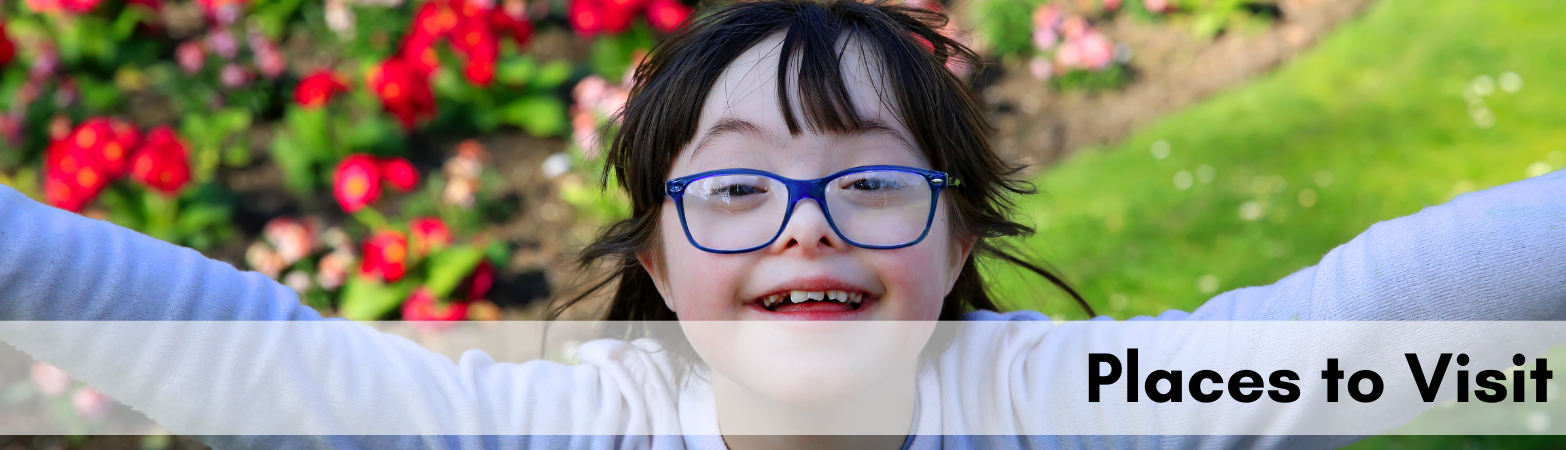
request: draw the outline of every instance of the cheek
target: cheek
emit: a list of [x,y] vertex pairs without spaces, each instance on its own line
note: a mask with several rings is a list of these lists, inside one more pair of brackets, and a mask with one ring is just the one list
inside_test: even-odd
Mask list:
[[937,215],[926,238],[914,246],[891,251],[877,251],[873,253],[878,274],[885,285],[889,294],[895,295],[898,300],[888,312],[891,320],[935,321],[939,318],[945,296],[954,281],[951,275],[958,272],[952,266],[956,247],[951,237],[944,210],[938,210]]
[[665,268],[668,286],[672,299],[667,299],[681,320],[729,320],[737,316],[738,305],[732,298],[743,280],[744,266],[740,255],[722,255],[704,252],[691,245],[685,236],[677,216],[667,209],[661,222],[661,233]]

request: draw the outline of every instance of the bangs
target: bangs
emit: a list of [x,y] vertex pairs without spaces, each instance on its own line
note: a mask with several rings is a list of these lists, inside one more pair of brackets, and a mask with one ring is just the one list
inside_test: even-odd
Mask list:
[[[971,51],[935,31],[945,24],[945,17],[932,11],[885,2],[818,2],[814,1],[736,3],[698,18],[678,34],[661,43],[638,68],[631,98],[620,118],[621,126],[609,151],[618,181],[631,190],[633,209],[660,200],[658,186],[674,158],[695,137],[702,108],[719,78],[740,55],[780,32],[777,100],[789,134],[796,136],[808,130],[820,133],[853,133],[877,126],[863,118],[850,95],[842,57],[852,45],[862,50],[866,72],[878,77],[870,83],[878,98],[911,133],[916,145],[939,171],[950,159],[937,149],[969,147],[984,139],[982,111],[961,106],[971,103],[967,87],[945,67],[951,59],[967,65],[977,60]],[[643,169],[661,171],[647,176],[628,174]],[[967,142],[953,142],[951,135],[969,135]]]

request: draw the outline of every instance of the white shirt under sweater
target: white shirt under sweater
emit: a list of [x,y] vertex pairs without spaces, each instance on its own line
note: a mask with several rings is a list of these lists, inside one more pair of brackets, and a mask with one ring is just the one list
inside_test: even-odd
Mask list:
[[[482,352],[469,351],[456,363],[404,339],[364,328],[338,327],[339,333],[298,338],[313,343],[304,351],[222,340],[164,342],[160,345],[114,342],[89,335],[2,334],[0,339],[59,367],[163,424],[198,423],[206,416],[246,415],[328,423],[361,410],[405,411],[406,429],[418,429],[421,421],[484,420],[545,424],[545,429],[576,429],[581,436],[213,436],[202,438],[218,448],[606,448],[611,447],[722,448],[710,387],[696,376],[679,386],[655,342],[601,340],[582,344],[573,367],[545,361],[498,363]],[[1145,320],[1561,320],[1566,317],[1566,170],[1471,194],[1409,216],[1376,224],[1320,261],[1269,286],[1239,289],[1217,296],[1192,313],[1173,311]],[[0,320],[130,321],[135,320],[322,320],[314,310],[299,304],[295,292],[271,280],[129,230],[40,204],[0,186]],[[1081,374],[1053,374],[1051,360],[1084,341],[1118,338],[1069,332],[1069,326],[1036,326],[1012,334],[964,335],[918,379],[917,413],[908,447],[1312,447],[1348,443],[1353,437],[1288,437],[1286,422],[1275,436],[964,437],[973,428],[968,412],[1007,404],[1022,431],[1051,416],[1027,404],[1045,380]],[[204,390],[215,392],[245,376],[284,380],[302,359],[340,361],[341,378],[292,380],[289,400],[226,399],[244,407],[216,407],[198,396]],[[969,314],[972,320],[1048,320],[1036,312]],[[1104,411],[1099,417],[1132,425],[1151,419]],[[379,396],[388,389],[419,389],[423,395]],[[177,385],[181,395],[166,395]]]

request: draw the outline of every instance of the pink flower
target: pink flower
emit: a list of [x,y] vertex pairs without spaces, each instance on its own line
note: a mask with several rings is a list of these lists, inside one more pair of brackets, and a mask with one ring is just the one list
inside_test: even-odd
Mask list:
[[175,58],[181,69],[188,73],[194,73],[198,72],[203,68],[205,63],[206,51],[202,43],[197,40],[190,40],[182,43],[175,49]]
[[251,78],[249,71],[236,64],[231,63],[225,65],[220,69],[219,76],[220,81],[225,87],[236,88],[243,86],[249,82]]
[[238,55],[239,48],[237,40],[229,30],[220,28],[210,32],[206,38],[207,44],[214,53],[225,60],[230,60],[234,58]]
[[1083,68],[1083,58],[1078,47],[1069,41],[1067,44],[1060,47],[1055,54],[1055,65],[1062,70],[1070,70]]
[[1041,81],[1050,79],[1053,75],[1054,66],[1048,58],[1041,56],[1034,56],[1029,62],[1029,71],[1035,78]]
[[1151,12],[1158,13],[1167,12],[1170,8],[1169,0],[1143,0],[1144,8]]
[[286,62],[282,53],[277,46],[258,33],[250,35],[249,43],[253,53],[256,66],[260,73],[267,78],[275,78],[283,73],[286,69]]
[[1083,66],[1092,70],[1102,70],[1108,67],[1114,60],[1114,47],[1111,41],[1102,33],[1095,30],[1091,30],[1071,43],[1077,48]]
[[285,266],[290,265],[306,257],[314,248],[314,232],[302,222],[291,218],[279,217],[268,222],[263,229],[263,236],[276,250],[276,254],[281,258]]
[[31,379],[35,387],[46,397],[56,397],[66,392],[70,386],[72,381],[68,374],[54,366],[42,361],[36,361],[31,368]]
[[1059,26],[1063,18],[1063,16],[1059,8],[1053,4],[1046,4],[1035,10],[1032,17],[1033,25],[1037,28],[1053,29]]
[[1121,5],[1121,0],[1102,0],[1102,6],[1105,11],[1114,11],[1118,9]]
[[1081,36],[1090,30],[1091,26],[1084,17],[1077,16],[1071,16],[1061,23],[1060,29],[1065,38],[1069,40],[1074,39]]
[[350,270],[357,259],[351,249],[343,248],[338,248],[320,259],[318,266],[317,283],[325,290],[335,290],[345,282]]
[[264,275],[270,278],[276,279],[287,265],[279,254],[265,243],[257,241],[253,243],[246,251],[245,259],[247,264],[251,269]]
[[1033,32],[1032,41],[1035,47],[1040,50],[1051,50],[1058,44],[1059,38],[1054,29],[1039,28]]
[[76,390],[71,399],[73,408],[80,417],[94,422],[102,420],[107,417],[112,410],[114,405],[113,400],[90,387],[82,386]]

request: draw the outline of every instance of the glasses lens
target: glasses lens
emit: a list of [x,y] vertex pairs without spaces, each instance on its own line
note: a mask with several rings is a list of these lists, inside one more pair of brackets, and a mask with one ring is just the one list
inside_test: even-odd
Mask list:
[[788,196],[787,187],[777,180],[765,176],[736,174],[706,177],[689,183],[683,196],[683,205],[686,226],[696,243],[709,249],[723,251],[742,250],[766,244],[778,231],[786,214]]
[[930,185],[920,174],[896,171],[868,171],[848,174],[831,181],[826,190],[827,207],[838,230],[847,238],[860,244],[878,246],[891,246],[907,244],[917,239],[924,233],[933,205]]

